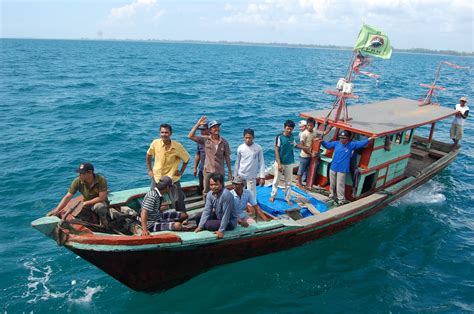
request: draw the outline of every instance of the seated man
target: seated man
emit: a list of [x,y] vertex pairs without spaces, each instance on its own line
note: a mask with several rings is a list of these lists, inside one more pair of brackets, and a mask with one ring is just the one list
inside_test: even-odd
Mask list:
[[141,225],[143,230],[142,235],[145,236],[150,235],[150,231],[154,232],[168,230],[178,231],[182,230],[182,226],[181,222],[187,219],[188,215],[184,212],[180,212],[173,210],[162,211],[161,207],[163,199],[163,194],[168,193],[170,188],[173,183],[171,178],[167,176],[161,176],[159,181],[152,190],[149,191],[145,196],[142,204],[141,215]]
[[101,227],[108,228],[108,223],[107,217],[108,211],[108,202],[107,195],[108,193],[107,182],[104,176],[94,173],[94,168],[92,164],[87,162],[82,164],[75,170],[78,174],[78,177],[73,181],[66,194],[57,206],[46,215],[49,216],[59,216],[68,203],[79,190],[83,197],[83,209],[90,210],[99,216]]
[[[252,192],[247,189],[243,189],[244,180],[241,176],[236,176],[232,181],[234,189],[231,192],[234,198],[235,207],[238,215],[237,219],[238,223],[244,227],[248,227],[249,223],[256,223],[256,221],[247,214],[247,208],[250,208],[253,215],[257,213],[262,220],[267,221],[268,219],[260,208]],[[248,206],[249,203],[252,206]]]
[[209,176],[210,179],[209,184],[212,193],[208,193],[206,196],[205,207],[202,213],[198,214],[196,217],[196,223],[198,226],[195,230],[195,232],[199,232],[205,229],[205,230],[214,231],[218,239],[224,238],[224,230],[231,230],[235,228],[237,224],[237,215],[234,203],[234,199],[230,191],[224,187],[224,176],[219,173],[211,173]]

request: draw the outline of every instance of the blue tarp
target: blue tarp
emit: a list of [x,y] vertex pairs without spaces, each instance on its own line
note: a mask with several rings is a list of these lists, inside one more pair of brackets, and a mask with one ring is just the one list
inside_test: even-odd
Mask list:
[[[287,209],[301,208],[301,207],[294,202],[294,197],[292,197],[294,205],[288,205],[285,199],[284,192],[282,189],[278,189],[278,192],[273,203],[269,202],[272,186],[266,186],[262,187],[258,186],[257,189],[257,201],[260,207],[265,211],[270,214],[274,216],[278,216],[286,213]],[[297,193],[309,200],[314,207],[320,212],[324,212],[328,210],[328,208],[325,203],[314,198],[300,189],[296,187],[292,187],[293,193]],[[312,214],[307,208],[303,208],[299,211],[303,217],[313,216]]]

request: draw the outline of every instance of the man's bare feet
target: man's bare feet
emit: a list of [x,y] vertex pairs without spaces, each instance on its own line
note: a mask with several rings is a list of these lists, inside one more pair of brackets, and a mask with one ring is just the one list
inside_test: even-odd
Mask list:
[[274,202],[275,198],[274,197],[270,197],[269,201],[272,203]]

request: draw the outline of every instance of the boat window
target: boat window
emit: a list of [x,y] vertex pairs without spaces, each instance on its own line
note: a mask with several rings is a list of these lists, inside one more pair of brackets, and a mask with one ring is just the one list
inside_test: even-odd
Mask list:
[[409,129],[411,130],[406,131],[404,139],[404,144],[407,144],[411,142],[413,135],[414,131],[413,129]]
[[373,189],[375,181],[376,172],[366,176],[364,179],[362,190],[361,194],[368,192]]

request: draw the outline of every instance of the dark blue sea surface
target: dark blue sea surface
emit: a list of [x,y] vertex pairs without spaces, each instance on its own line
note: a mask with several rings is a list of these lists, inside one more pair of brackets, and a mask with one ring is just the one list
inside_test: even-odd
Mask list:
[[[2,312],[64,312],[123,313],[128,312],[191,313],[195,312],[250,313],[430,312],[457,313],[474,312],[474,179],[473,166],[474,118],[468,117],[461,152],[457,160],[432,180],[375,215],[337,234],[294,249],[218,267],[166,292],[152,295],[134,292],[32,228],[29,223],[55,207],[76,175],[73,170],[83,161],[89,161],[108,178],[110,189],[114,191],[149,185],[145,156],[149,143],[157,136],[160,123],[173,124],[173,138],[179,141],[194,155],[195,145],[185,137],[197,119],[203,114],[222,122],[222,134],[229,140],[233,153],[242,141],[242,131],[246,126],[255,128],[257,142],[264,147],[267,165],[273,161],[272,142],[287,118],[298,120],[298,112],[329,107],[334,99],[323,91],[331,88],[344,74],[351,55],[351,51],[251,46],[144,42],[37,40],[0,40],[0,162],[1,232],[0,303]],[[419,100],[425,91],[418,83],[432,83],[440,61],[472,66],[470,70],[456,70],[443,66],[439,85],[446,87],[436,99],[444,106],[452,107],[462,95],[473,99],[473,58],[435,55],[394,53],[391,60],[375,60],[368,70],[382,75],[378,81],[365,77],[357,77],[355,91],[360,97],[353,105],[400,96]],[[436,138],[448,141],[451,120],[436,125]],[[184,180],[193,180],[192,167],[188,167]]]

